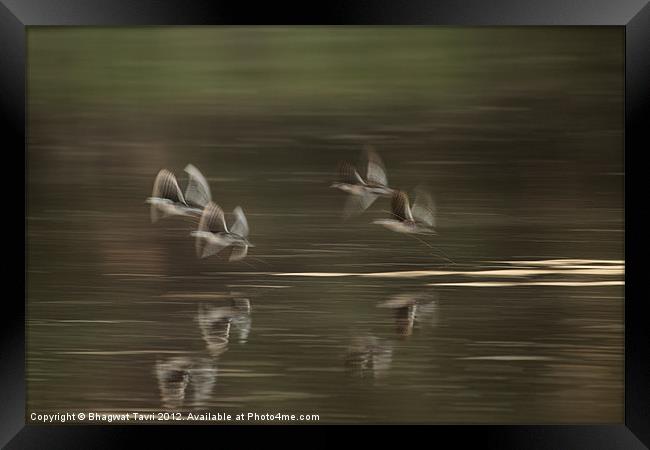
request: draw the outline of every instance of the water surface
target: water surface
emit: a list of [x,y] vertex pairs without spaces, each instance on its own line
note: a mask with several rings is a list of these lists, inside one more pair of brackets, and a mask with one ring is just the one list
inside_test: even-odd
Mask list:
[[[623,416],[623,75],[622,31],[602,28],[440,29],[428,28],[304,29],[181,28],[29,30],[28,84],[27,337],[28,411],[192,411],[320,414],[320,422],[523,423],[621,423]],[[183,167],[191,161],[207,176],[215,200],[228,212],[240,204],[247,214],[254,246],[244,262],[229,263],[223,256],[197,260],[191,235],[195,222],[172,217],[151,225],[146,201],[159,168],[174,170],[184,186]],[[381,198],[363,215],[342,221],[344,194],[329,188],[340,159],[356,160],[364,144],[372,143],[385,161],[390,184],[408,190],[425,183],[437,199],[438,235],[421,241],[380,228],[371,220],[386,217],[389,201]],[[417,297],[416,307],[402,302]]]

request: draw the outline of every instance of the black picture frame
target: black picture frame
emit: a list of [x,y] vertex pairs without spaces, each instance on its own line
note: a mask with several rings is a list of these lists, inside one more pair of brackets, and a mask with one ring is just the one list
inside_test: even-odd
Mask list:
[[[0,0],[0,110],[5,151],[16,156],[25,148],[25,210],[27,199],[27,181],[25,125],[26,26],[97,25],[247,25],[268,24],[291,25],[443,25],[504,26],[527,25],[605,25],[625,27],[625,189],[625,261],[625,420],[622,424],[566,426],[434,426],[409,430],[409,440],[423,438],[430,442],[451,439],[455,446],[474,443],[489,447],[538,449],[543,448],[643,448],[650,445],[650,334],[646,325],[649,317],[639,286],[643,268],[640,264],[644,231],[642,217],[644,206],[630,208],[632,200],[643,198],[645,191],[629,183],[639,181],[643,169],[641,155],[650,149],[650,6],[646,0],[595,0],[565,1],[505,0],[486,2],[478,0],[412,0],[408,2],[347,0],[297,3],[281,7],[276,3],[252,2],[123,0]],[[120,446],[138,436],[166,440],[172,436],[171,426],[59,426],[25,425],[25,305],[18,295],[4,296],[1,353],[0,444],[9,448],[98,448]],[[216,427],[183,426],[173,428],[173,438],[185,440],[189,431],[194,442],[215,431]],[[17,263],[4,262],[17,270]]]

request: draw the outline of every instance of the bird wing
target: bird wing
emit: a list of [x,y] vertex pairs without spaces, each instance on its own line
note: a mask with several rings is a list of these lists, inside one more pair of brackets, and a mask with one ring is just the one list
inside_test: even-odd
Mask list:
[[349,195],[346,202],[344,209],[344,218],[348,218],[354,215],[362,213],[364,211],[373,204],[377,197],[377,195],[370,193],[366,192],[361,195]]
[[231,226],[231,232],[240,236],[244,237],[248,236],[249,232],[249,228],[247,220],[242,208],[238,206],[233,210],[233,215],[235,216],[235,220]]
[[364,155],[367,163],[366,168],[366,180],[375,184],[383,186],[387,186],[387,178],[384,165],[382,160],[377,153],[372,147],[368,146],[364,150]]
[[151,202],[150,211],[150,215],[151,223],[156,223],[159,219],[160,217],[160,213],[157,205],[153,202]]
[[208,241],[204,242],[202,248],[197,241],[197,254],[199,254],[201,258],[205,258],[216,254],[228,246],[228,244],[219,242]]
[[220,207],[213,202],[210,201],[204,208],[199,224],[198,231],[207,231],[213,233],[228,232],[223,211]]
[[432,227],[435,226],[435,207],[433,199],[429,193],[422,189],[417,189],[412,210],[413,217],[422,222]]
[[162,198],[170,200],[177,203],[185,203],[185,200],[179,186],[176,178],[173,173],[166,169],[160,170],[155,179],[152,193],[152,197]]
[[391,208],[393,216],[398,220],[402,221],[407,220],[413,221],[413,217],[410,208],[408,196],[405,192],[401,191],[396,191],[393,195]]
[[339,174],[339,178],[341,182],[349,184],[365,184],[365,183],[354,166],[348,162],[341,162],[338,168]]
[[205,178],[199,170],[193,164],[188,164],[184,170],[189,174],[189,179],[185,194],[185,199],[194,206],[203,207],[212,200],[209,186]]
[[229,259],[231,261],[237,261],[241,260],[245,258],[247,254],[248,246],[244,245],[245,246],[240,246],[236,245],[238,246],[234,246]]

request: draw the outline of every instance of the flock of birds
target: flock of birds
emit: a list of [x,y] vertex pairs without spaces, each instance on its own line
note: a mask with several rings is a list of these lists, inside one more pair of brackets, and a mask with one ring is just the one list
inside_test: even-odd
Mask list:
[[422,187],[416,188],[416,196],[412,206],[406,192],[389,187],[387,179],[385,167],[382,160],[374,149],[366,147],[362,155],[362,160],[365,167],[365,175],[361,174],[354,165],[347,162],[341,163],[339,167],[340,181],[334,182],[331,186],[349,194],[344,213],[346,217],[364,211],[373,204],[378,197],[388,197],[392,198],[390,219],[376,219],[373,223],[383,226],[392,231],[411,234],[435,234],[435,217],[433,200],[429,193]]
[[[155,179],[152,194],[146,201],[150,206],[151,221],[156,223],[161,217],[174,216],[186,216],[198,218],[198,229],[190,233],[195,239],[197,256],[202,259],[216,254],[227,248],[231,248],[230,261],[242,260],[247,256],[249,247],[255,247],[248,239],[250,230],[244,211],[240,206],[234,207],[232,224],[228,227],[223,209],[212,200],[210,187],[202,173],[191,163],[184,168],[189,177],[185,192],[181,190],[177,179],[173,173],[166,169],[160,170]],[[379,197],[391,197],[391,214],[389,218],[374,220],[374,224],[380,225],[392,231],[412,235],[424,234],[431,235],[435,234],[435,211],[432,196],[420,186],[415,189],[415,199],[412,205],[406,192],[389,187],[385,167],[382,160],[374,149],[366,147],[362,153],[364,169],[361,173],[356,167],[348,162],[344,162],[339,165],[339,180],[331,184],[332,187],[349,194],[344,210],[344,218],[366,211]]]
[[[175,175],[167,169],[160,170],[155,178],[152,194],[146,201],[150,206],[151,223],[170,216],[183,216],[198,220],[198,228],[189,234],[195,238],[196,256],[203,259],[217,254],[230,247],[229,261],[243,260],[247,256],[249,247],[255,247],[248,239],[250,230],[246,216],[240,205],[233,209],[231,225],[227,224],[224,210],[213,201],[209,184],[201,172],[192,163],[183,168],[189,177],[186,188],[183,192]],[[164,402],[167,407],[176,408],[185,402],[186,392],[193,384],[194,402],[199,403],[205,400],[212,390],[216,379],[216,368],[214,360],[227,350],[232,329],[238,334],[240,343],[245,343],[251,328],[251,307],[249,299],[232,296],[231,305],[217,307],[201,305],[196,318],[210,358],[176,357],[156,363],[156,373]],[[343,214],[346,219],[365,211],[380,197],[391,198],[391,217],[372,221],[392,231],[412,235],[435,234],[435,215],[433,199],[425,189],[418,187],[415,191],[415,201],[411,203],[406,192],[389,187],[383,161],[371,147],[365,147],[362,156],[361,170],[345,161],[339,165],[339,179],[330,186],[348,194]],[[375,377],[387,371],[391,364],[393,352],[392,345],[373,336],[360,336],[354,339],[348,350],[344,365],[355,373],[364,376],[369,373]],[[411,334],[416,320],[429,317],[435,311],[436,301],[426,301],[429,295],[402,293],[377,306],[394,310],[397,334],[404,338]]]
[[249,228],[247,220],[242,208],[238,205],[233,212],[234,220],[229,228],[226,222],[224,213],[220,206],[213,202],[209,185],[200,171],[193,164],[188,164],[184,170],[190,177],[184,194],[181,190],[177,179],[173,173],[166,169],[160,170],[155,178],[152,195],[145,201],[150,204],[151,220],[153,224],[163,217],[174,216],[186,216],[199,218],[198,229],[190,234],[196,238],[196,246],[197,256],[203,258],[214,255],[229,246],[233,249],[229,258],[232,261],[244,259],[248,253],[248,248],[254,246],[248,241]]

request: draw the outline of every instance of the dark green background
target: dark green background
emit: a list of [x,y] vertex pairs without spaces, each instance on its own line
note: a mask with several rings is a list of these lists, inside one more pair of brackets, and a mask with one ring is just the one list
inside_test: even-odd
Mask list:
[[[161,408],[153,364],[171,352],[201,355],[204,347],[194,320],[201,295],[241,290],[253,299],[253,329],[247,345],[235,345],[218,360],[220,375],[209,408],[321,413],[322,421],[521,422],[621,422],[623,412],[623,286],[588,287],[580,286],[440,287],[436,322],[418,326],[409,340],[396,339],[391,312],[375,307],[378,302],[404,290],[432,290],[428,283],[478,281],[469,271],[507,267],[504,261],[556,258],[623,261],[623,29],[617,28],[290,27],[286,28],[143,27],[139,28],[30,28],[28,32],[28,410]],[[173,218],[151,226],[145,202],[158,169],[168,167],[184,182],[182,168],[191,161],[208,177],[215,201],[228,211],[241,204],[249,219],[254,247],[245,263],[229,263],[221,257],[196,260],[189,222]],[[429,185],[438,206],[439,235],[430,241],[436,250],[371,224],[372,219],[386,216],[387,200],[379,200],[366,214],[344,223],[340,217],[345,195],[328,187],[340,159],[356,160],[364,144],[372,143],[385,161],[390,185],[409,190],[422,183]],[[381,382],[360,381],[346,373],[342,362],[351,338],[368,333],[389,340],[395,346],[392,370]],[[287,272],[356,273],[430,269],[463,273],[420,278],[288,277]],[[527,355],[528,360],[465,360],[486,355]],[[609,275],[578,275],[578,281],[611,280]],[[539,277],[527,275],[507,279],[534,283]],[[544,280],[568,277],[559,273],[542,276]],[[442,250],[455,264],[436,256]]]

